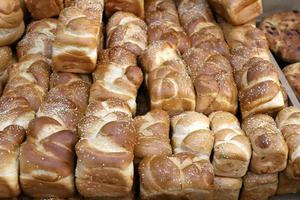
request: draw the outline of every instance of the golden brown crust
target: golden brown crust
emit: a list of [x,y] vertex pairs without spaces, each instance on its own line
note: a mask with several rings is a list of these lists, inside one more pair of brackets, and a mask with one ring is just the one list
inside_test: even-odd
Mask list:
[[29,11],[30,12],[32,17],[37,20],[47,18],[58,16],[61,11],[62,9],[63,11],[64,5],[63,0],[25,0],[26,6]]
[[8,79],[8,74],[9,70],[14,62],[15,62],[12,51],[10,47],[0,47],[0,95],[2,95],[2,93]]
[[296,62],[300,62],[300,33],[299,29],[300,23],[300,13],[297,11],[288,11],[286,12],[277,13],[266,18],[261,22],[260,27],[265,34],[269,43],[270,49],[283,60],[290,63]]
[[221,177],[215,176],[214,181],[214,196],[213,200],[238,200],[241,187],[242,187],[242,179],[240,178],[235,178]]
[[294,64],[286,66],[283,70],[283,72],[285,75],[295,94],[299,100],[300,102],[300,62]]
[[138,17],[143,18],[144,18],[144,0],[105,0],[105,13],[107,17],[108,17],[112,16],[115,12],[120,11],[122,11],[132,13]]
[[280,173],[279,175],[279,179],[278,188],[276,194],[279,195],[286,194],[299,193],[300,191],[300,180],[298,179],[294,179],[287,177],[284,173]]

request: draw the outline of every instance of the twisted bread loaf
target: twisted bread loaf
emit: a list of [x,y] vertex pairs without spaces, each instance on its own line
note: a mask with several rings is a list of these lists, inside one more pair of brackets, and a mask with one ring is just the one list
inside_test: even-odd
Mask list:
[[212,194],[213,184],[214,178],[213,171],[210,167],[210,163],[205,160],[199,160],[199,158],[193,154],[187,153],[180,153],[170,156],[158,155],[144,158],[139,166],[141,199],[143,200],[154,199],[179,199],[196,200],[203,199],[208,200],[213,198]]
[[5,0],[0,2],[0,46],[4,46],[9,45],[13,43],[19,39],[22,35],[24,31],[25,27],[23,19],[23,12],[20,6],[20,4],[19,0]]
[[12,65],[15,61],[14,62],[13,54],[10,47],[0,47],[0,97],[2,94],[2,92],[6,84],[8,77],[8,72]]
[[164,41],[160,41],[152,44],[148,46],[148,47],[142,55],[141,60],[145,74],[146,80],[146,85],[147,85],[151,102],[151,109],[158,108],[162,109],[166,111],[171,115],[175,115],[180,113],[184,111],[195,110],[195,98],[194,89],[190,78],[187,73],[185,65],[183,61],[180,57],[179,52],[169,43]]
[[213,112],[209,117],[211,121],[211,128],[214,133],[215,138],[214,151],[213,161],[214,171],[216,175],[221,176],[235,178],[242,177],[246,174],[250,160],[251,156],[251,149],[250,142],[241,128],[238,119],[233,115],[231,113],[218,111],[220,112]]
[[232,57],[231,62],[234,68],[235,78],[239,91],[239,97],[242,115],[244,118],[250,115],[260,113],[267,113],[279,111],[285,106],[284,99],[284,94],[279,79],[278,71],[277,70],[270,60],[268,46],[266,39],[263,33],[251,23],[234,27],[225,22],[221,22],[227,42],[231,48]]
[[147,26],[144,21],[137,17],[133,14],[119,11],[117,12],[110,18],[106,28],[107,30],[107,47],[109,48],[117,46],[120,46],[130,51],[136,55],[140,55],[146,49],[147,45]]
[[117,98],[125,101],[129,106],[133,115],[136,111],[136,101],[137,91],[141,84],[143,79],[143,74],[139,67],[137,67],[136,60],[136,56],[132,53],[120,47],[115,47],[102,51],[99,57],[99,62],[96,70],[93,74],[94,83],[91,88],[90,95],[90,101],[104,101],[111,98]]
[[286,66],[283,70],[283,74],[284,73],[289,83],[293,89],[293,90],[299,101],[300,101],[300,62]]
[[20,180],[24,193],[32,197],[40,198],[45,197],[50,197],[65,198],[70,197],[75,193],[74,178],[74,147],[77,140],[76,125],[83,116],[83,108],[87,106],[88,88],[88,84],[78,76],[73,74],[58,74],[54,73],[51,78],[51,87],[48,96],[41,106],[36,115],[37,117],[30,122],[26,141],[21,145],[20,162]]
[[78,159],[76,171],[76,185],[78,190],[81,195],[87,198],[91,197],[96,198],[115,199],[128,199],[132,196],[133,176],[133,154],[135,142],[135,131],[134,124],[131,118],[131,111],[127,104],[120,100],[114,99],[110,99],[102,102],[95,101],[89,104],[85,117],[78,126],[79,134],[81,138],[76,146],[76,151]]
[[296,179],[300,179],[300,143],[297,141],[300,141],[300,108],[294,107],[288,107],[279,112],[276,119],[277,125],[281,131],[287,143],[289,151],[289,157],[287,167],[285,171],[286,176],[289,178]]
[[52,54],[52,44],[55,38],[55,31],[57,27],[58,21],[55,19],[44,19],[42,20],[33,22],[28,25],[26,34],[20,42],[18,42],[17,49],[17,54],[19,59],[20,59],[25,56],[31,54],[39,54],[44,56],[48,58],[51,58]]
[[269,198],[270,197],[275,195],[277,189],[278,181],[278,175],[277,173],[273,174],[257,174],[250,172],[249,171],[243,179],[243,188],[241,192],[240,199],[243,200],[268,200]]
[[137,116],[134,120],[135,125],[137,133],[137,142],[134,149],[135,159],[139,161],[146,157],[154,155],[172,155],[172,149],[170,144],[169,135],[170,120],[168,114],[164,111],[156,109],[149,112],[143,116]]
[[105,13],[107,17],[110,17],[114,13],[118,11],[122,11],[132,13],[138,17],[143,18],[144,18],[144,0],[105,0]]
[[241,178],[237,178],[219,177],[215,177],[214,180],[214,196],[213,200],[238,200],[239,198],[240,190],[242,186],[242,180]]
[[229,57],[229,49],[224,39],[222,31],[218,25],[217,26],[214,20],[210,8],[205,0],[197,0],[193,1],[187,0],[178,1],[178,11],[180,20],[191,40],[191,43],[194,48],[189,49],[184,55],[183,57],[189,68],[189,72],[195,87],[196,93],[196,111],[206,114],[216,111],[226,111],[236,113],[237,107],[237,90],[232,72],[232,68],[227,58]]
[[99,21],[90,19],[88,17],[82,10],[76,7],[68,7],[63,10],[60,15],[59,20],[60,21],[57,27],[56,37],[53,44],[52,54],[53,66],[54,70],[62,72],[89,73],[95,69],[96,65],[100,30]]
[[29,11],[30,12],[32,17],[37,20],[47,18],[58,16],[61,11],[63,10],[64,6],[64,0],[25,0],[26,6]]
[[213,0],[209,0],[209,2],[212,6],[213,7],[215,12],[223,17],[229,22],[234,25],[241,25],[246,23],[254,19],[260,15],[263,11],[262,0]]
[[243,129],[249,138],[252,146],[253,151],[250,166],[250,170],[258,174],[267,173],[275,173],[284,170],[286,167],[287,158],[288,154],[288,148],[280,131],[276,126],[275,122],[270,116],[261,114],[257,114],[250,117],[246,118],[242,124]]
[[285,173],[280,173],[279,175],[279,179],[278,188],[276,194],[280,195],[284,194],[299,193],[300,191],[300,182],[299,180],[290,178],[285,175]]
[[[98,27],[102,25],[102,21],[104,6],[104,0],[72,0],[72,6],[74,6],[78,8],[84,12],[88,19],[94,20],[98,23]],[[65,0],[65,5],[67,0]]]
[[147,0],[145,3],[145,18],[148,25],[148,39],[150,44],[156,41],[162,40],[167,41],[175,47],[182,53],[186,51],[190,46],[190,41],[181,25],[180,25],[176,8],[175,3],[171,0]]

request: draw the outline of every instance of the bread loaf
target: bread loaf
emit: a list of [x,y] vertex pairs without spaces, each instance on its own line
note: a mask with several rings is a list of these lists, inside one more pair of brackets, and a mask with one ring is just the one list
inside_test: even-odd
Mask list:
[[137,142],[134,149],[135,160],[138,161],[142,160],[144,157],[148,157],[154,155],[172,155],[172,149],[170,143],[169,135],[170,125],[170,120],[168,114],[164,111],[157,109],[155,109],[142,116],[137,116],[134,120],[135,126],[137,133]]
[[150,44],[156,41],[161,41],[159,40],[167,41],[175,47],[182,53],[186,51],[190,46],[190,41],[181,25],[180,25],[176,8],[175,3],[171,0],[147,0],[145,3],[145,19],[148,25],[148,40]]
[[74,158],[75,156],[74,147],[77,141],[76,126],[83,116],[83,108],[87,106],[88,88],[88,83],[75,74],[65,73],[57,74],[53,72],[50,83],[51,88],[47,97],[40,107],[35,119],[30,122],[26,141],[21,145],[20,160],[20,182],[24,193],[32,197],[39,198],[49,197],[62,198],[72,197],[75,193],[74,176]]
[[141,199],[143,200],[158,199],[181,199],[196,200],[203,199],[208,200],[213,199],[213,185],[214,177],[213,172],[210,167],[210,163],[205,160],[200,160],[196,155],[189,153],[180,153],[171,156],[159,155],[144,158],[139,166]]
[[145,74],[146,84],[148,88],[151,104],[152,109],[158,108],[166,111],[172,116],[180,113],[186,111],[190,111],[195,109],[195,98],[194,89],[190,78],[187,73],[185,64],[184,63],[175,47],[174,47],[169,43],[164,41],[160,41],[149,45],[142,55],[141,60]]
[[146,49],[147,45],[147,26],[144,21],[137,17],[133,14],[126,12],[119,11],[112,15],[112,16],[109,20],[106,28],[107,32],[107,41],[106,46],[109,48],[117,46],[120,46],[130,51],[138,56]]
[[26,6],[29,11],[30,12],[32,17],[37,20],[47,18],[58,16],[61,11],[63,10],[64,6],[64,0],[25,0]]
[[134,124],[131,117],[131,111],[127,104],[120,100],[116,99],[108,99],[110,100],[99,102],[100,101],[95,101],[89,104],[86,114],[86,116],[78,125],[79,134],[81,138],[76,146],[76,152],[78,158],[76,172],[76,185],[78,190],[81,195],[87,198],[108,199],[128,199],[132,196],[133,176],[133,153],[136,140],[136,134]]
[[26,34],[20,42],[18,42],[17,49],[17,54],[19,59],[20,59],[25,56],[31,54],[39,54],[48,58],[51,58],[52,54],[52,44],[55,38],[55,29],[56,31],[58,21],[55,19],[43,19],[43,20],[31,22],[27,27],[27,29]]
[[242,187],[242,180],[241,178],[237,178],[219,177],[217,175],[214,179],[214,196],[213,200],[238,200],[241,187]]
[[15,62],[11,48],[6,46],[7,47],[0,47],[0,95],[1,97],[4,88],[8,79],[8,74],[9,70],[14,62]]
[[136,56],[132,53],[124,48],[118,47],[114,47],[109,49],[102,51],[99,56],[99,60],[96,71],[93,74],[94,83],[91,87],[90,97],[90,101],[104,101],[111,98],[117,98],[123,100],[128,104],[130,108],[132,113],[135,114],[136,110],[136,98],[138,89],[141,84],[143,79],[143,75],[141,69],[137,65],[136,60]]
[[243,190],[242,188],[240,199],[243,200],[268,200],[269,198],[270,197],[275,195],[277,189],[278,181],[278,175],[277,173],[273,174],[257,174],[250,172],[248,172],[246,176],[243,179]]
[[19,39],[22,35],[24,31],[25,27],[23,19],[23,12],[20,6],[20,4],[19,0],[5,0],[0,2],[0,46],[4,46],[9,45],[13,43]]
[[233,25],[241,25],[246,23],[254,19],[260,15],[263,11],[262,0],[213,0],[209,0],[209,2],[212,6],[215,12],[220,15]]
[[292,88],[299,101],[300,101],[300,62],[286,66],[283,70],[283,72],[288,81]]
[[209,117],[211,121],[210,125],[215,137],[214,150],[213,161],[214,171],[216,175],[226,177],[237,178],[242,177],[246,174],[251,157],[251,147],[250,142],[248,138],[240,127],[240,124],[237,118],[231,113],[218,111],[211,114]]
[[279,179],[278,188],[276,194],[279,195],[285,194],[298,193],[300,192],[300,180],[290,178],[285,175],[285,173],[280,173],[279,175]]
[[144,0],[105,0],[105,13],[107,17],[109,17],[118,11],[122,11],[132,13],[138,17],[143,18],[144,18]]
[[285,171],[285,175],[289,178],[294,179],[299,179],[300,182],[300,145],[298,141],[300,141],[300,108],[296,107],[288,107],[279,112],[276,118],[277,125],[278,127],[281,131],[287,143],[289,152],[289,157],[287,167]]
[[222,26],[225,34],[226,39],[231,49],[232,58],[231,62],[234,69],[235,80],[239,90],[239,98],[242,116],[244,118],[250,115],[261,113],[271,113],[279,111],[285,106],[284,99],[284,93],[280,83],[277,69],[270,60],[268,45],[264,35],[253,23],[249,23],[242,26],[232,26],[227,23],[221,21]]
[[288,154],[288,149],[287,145],[284,140],[283,135],[277,127],[275,122],[270,116],[261,114],[257,114],[247,118],[242,122],[242,127],[246,134],[249,138],[252,146],[253,151],[251,160],[250,165],[250,170],[258,174],[271,173],[275,173],[284,170],[286,167],[287,158]]

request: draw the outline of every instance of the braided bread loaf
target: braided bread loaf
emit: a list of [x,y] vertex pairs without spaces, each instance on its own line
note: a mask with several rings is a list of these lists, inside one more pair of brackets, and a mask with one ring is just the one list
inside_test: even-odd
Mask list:
[[76,185],[79,192],[82,196],[87,197],[117,199],[128,199],[132,196],[133,176],[133,153],[135,142],[135,131],[134,124],[131,118],[131,110],[125,102],[117,99],[108,99],[110,100],[99,102],[95,101],[89,104],[85,117],[78,126],[79,134],[81,138],[76,146],[76,151],[78,159],[76,171]]
[[242,177],[246,174],[251,157],[251,149],[250,142],[240,127],[240,124],[238,120],[233,114],[226,112],[219,111],[211,114],[209,117],[211,121],[211,128],[214,133],[215,138],[214,151],[213,162],[214,170],[215,174],[219,176],[235,178]]
[[19,39],[22,35],[25,29],[25,27],[23,19],[23,12],[20,6],[20,4],[19,0],[4,0],[0,2],[0,46],[4,46],[9,45],[13,43]]
[[239,98],[242,116],[244,118],[250,115],[260,113],[269,113],[279,111],[285,106],[283,89],[280,83],[277,69],[270,60],[267,41],[263,33],[251,23],[235,27],[221,21],[227,42],[231,48],[232,57],[231,62],[234,68],[235,78],[239,91]]
[[286,167],[287,158],[288,154],[288,148],[285,142],[282,134],[276,126],[276,124],[272,117],[265,115],[261,114],[257,114],[249,117],[244,120],[242,124],[242,127],[246,134],[249,138],[252,146],[253,151],[250,166],[251,171],[258,174],[267,173],[275,173],[284,170]]
[[147,0],[145,3],[145,18],[148,25],[148,39],[150,44],[156,41],[162,40],[167,41],[175,47],[182,53],[186,51],[190,46],[190,41],[181,25],[180,25],[176,8],[175,3],[171,0]]
[[114,47],[109,49],[102,51],[99,56],[99,62],[97,66],[96,70],[93,74],[94,83],[91,88],[90,97],[90,102],[95,100],[100,101],[104,101],[111,98],[117,98],[125,101],[129,106],[133,115],[136,111],[136,101],[137,91],[141,84],[143,79],[143,74],[139,67],[137,67],[136,60],[136,56],[132,53],[120,47]]
[[300,101],[300,62],[299,62],[286,66],[283,70],[283,72],[288,81],[292,88],[299,101]]
[[100,30],[99,21],[90,19],[88,17],[82,10],[76,7],[68,7],[63,10],[60,15],[59,20],[60,21],[57,27],[56,37],[53,44],[52,54],[53,66],[55,71],[65,72],[84,73],[89,73],[93,71],[96,67],[97,55],[100,35]]
[[65,198],[70,197],[75,193],[74,176],[74,155],[75,157],[74,147],[77,141],[76,126],[83,116],[83,108],[87,106],[88,88],[88,84],[75,74],[64,73],[60,74],[53,73],[50,82],[51,87],[48,96],[42,104],[36,115],[37,117],[30,122],[26,141],[21,145],[20,162],[20,180],[24,193],[32,197],[40,198],[45,197],[50,197]]
[[10,47],[0,47],[0,95],[1,97],[4,88],[8,79],[8,72],[12,65],[15,61],[13,57],[13,54]]
[[105,0],[105,13],[107,17],[110,17],[114,13],[118,11],[122,11],[132,13],[138,17],[143,18],[144,18],[144,0]]
[[48,58],[51,58],[52,54],[52,44],[55,38],[55,31],[57,27],[58,21],[55,19],[44,19],[39,21],[35,21],[31,23],[27,26],[27,30],[26,34],[20,42],[18,42],[17,49],[17,54],[19,59],[27,55],[32,54],[39,54],[44,56]]
[[214,196],[213,200],[238,200],[239,198],[240,190],[242,186],[242,179],[240,178],[219,177],[218,177],[215,177],[214,180]]
[[201,160],[193,154],[189,153],[180,153],[171,156],[159,155],[144,158],[139,166],[141,199],[143,200],[158,199],[180,199],[197,200],[202,199],[209,200],[213,198],[212,193],[214,177],[213,172],[210,167],[210,164],[204,160]]
[[25,0],[26,6],[29,11],[30,12],[32,17],[37,20],[47,18],[58,16],[61,11],[63,10],[64,6],[64,0]]
[[179,52],[169,43],[164,41],[161,41],[150,44],[141,56],[141,60],[145,74],[146,80],[146,85],[147,85],[151,102],[151,109],[159,108],[166,111],[172,116],[180,113],[184,111],[195,110],[195,98],[194,89],[190,78],[187,73],[185,65],[183,61],[180,57]]
[[139,161],[146,157],[154,155],[172,155],[172,149],[170,143],[169,134],[170,120],[168,114],[164,111],[157,109],[148,112],[145,116],[137,116],[134,120],[135,125],[137,133],[137,142],[134,150],[135,160]]
[[297,141],[300,141],[300,108],[296,107],[288,107],[279,112],[276,119],[277,125],[282,132],[283,135],[287,143],[289,151],[289,157],[287,167],[285,171],[285,175],[286,174],[288,178],[296,179],[300,179],[300,155],[299,157],[300,149],[300,143]]
[[136,55],[140,55],[146,49],[147,45],[147,26],[144,21],[137,17],[133,14],[125,12],[119,11],[114,14],[109,20],[106,28],[107,30],[107,47],[109,48],[117,46],[120,46],[130,51]]

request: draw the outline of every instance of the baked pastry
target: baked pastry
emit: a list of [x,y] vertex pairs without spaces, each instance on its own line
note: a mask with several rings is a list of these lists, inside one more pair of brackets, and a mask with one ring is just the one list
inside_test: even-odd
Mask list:
[[220,21],[225,34],[226,39],[231,49],[231,62],[234,69],[235,80],[239,91],[239,98],[242,116],[244,118],[250,115],[261,113],[273,113],[278,111],[285,107],[284,96],[285,96],[280,82],[277,69],[270,60],[267,41],[262,31],[255,27],[255,24],[249,23],[242,26],[232,26],[224,21]]
[[299,155],[300,145],[298,141],[300,141],[300,108],[296,107],[288,107],[279,112],[276,118],[277,125],[278,127],[281,131],[287,143],[289,151],[289,157],[287,167],[285,171],[285,175],[289,178],[294,179],[299,179],[300,182],[300,157]]
[[283,72],[288,81],[292,88],[299,101],[300,101],[300,62],[286,66],[283,70]]
[[216,13],[224,18],[229,22],[234,25],[241,25],[246,23],[254,19],[260,15],[263,11],[262,0],[209,0],[209,2],[213,8]]
[[144,0],[105,0],[105,13],[107,17],[110,17],[114,13],[118,11],[122,11],[132,13],[138,17],[143,18],[144,18]]
[[22,189],[25,194],[35,198],[53,197],[54,198],[65,198],[72,197],[75,192],[74,175],[75,171],[74,160],[75,154],[74,149],[77,139],[76,126],[83,116],[84,110],[87,104],[88,96],[88,83],[75,74],[65,73],[58,74],[54,72],[51,76],[51,88],[47,97],[40,107],[35,119],[31,121],[28,130],[26,141],[21,145],[20,156],[20,181]]
[[214,181],[214,196],[213,200],[238,200],[239,198],[240,190],[242,186],[242,179],[240,178],[235,178],[221,177],[215,176]]
[[13,54],[11,48],[6,46],[7,47],[0,47],[0,97],[2,94],[2,92],[6,84],[8,77],[8,72],[10,68],[15,61],[13,57]]
[[[92,20],[96,20],[97,23],[100,28],[102,26],[102,22],[104,6],[104,0],[65,0],[65,4],[69,4],[78,8],[85,14],[88,19]],[[73,1],[72,3],[69,1]]]
[[47,18],[58,16],[60,12],[64,9],[64,0],[25,0],[26,6],[29,11],[30,12],[32,17],[37,20]]
[[6,46],[11,44],[18,40],[23,34],[25,29],[25,27],[23,19],[23,12],[20,6],[20,4],[19,0],[4,0],[6,1],[1,1],[0,6],[0,46]]
[[135,16],[134,14],[126,12],[118,11],[110,18],[106,27],[107,35],[107,39],[106,46],[109,48],[117,46],[120,46],[130,51],[138,56],[146,49],[147,45],[147,26],[143,20]]
[[136,100],[137,92],[143,80],[143,75],[141,69],[137,65],[136,60],[136,56],[132,53],[124,48],[118,47],[114,47],[109,49],[102,51],[99,56],[99,61],[96,69],[93,74],[94,84],[91,86],[90,97],[89,101],[104,101],[111,98],[116,98],[120,99],[124,101],[128,104],[130,108],[132,113],[135,114],[136,110]]
[[195,95],[193,86],[190,78],[187,73],[185,64],[181,58],[179,52],[169,43],[165,41],[161,41],[150,44],[144,52],[141,57],[141,61],[145,74],[146,84],[148,88],[151,104],[151,109],[157,108],[162,109],[166,111],[172,116],[180,113],[186,111],[190,111],[195,110]]
[[258,174],[270,173],[274,173],[279,172],[285,169],[287,161],[288,153],[288,148],[283,136],[279,129],[276,126],[276,124],[272,117],[262,114],[258,114],[249,117],[244,120],[242,124],[242,127],[248,137],[249,137],[253,151],[251,160],[250,165],[250,170]]
[[170,124],[170,120],[168,114],[164,111],[156,109],[149,112],[145,115],[135,117],[134,121],[137,134],[137,142],[135,146],[134,151],[135,160],[138,162],[144,158],[155,155],[172,155],[172,150],[169,137]]
[[300,192],[300,180],[294,179],[287,177],[284,173],[280,173],[279,175],[279,179],[278,188],[276,194],[279,195],[285,194],[298,193]]
[[238,120],[233,114],[226,112],[219,111],[212,113],[209,117],[211,122],[210,125],[215,137],[214,149],[213,160],[214,171],[216,175],[226,177],[237,178],[242,177],[246,174],[251,157],[251,149],[250,142],[248,138],[240,127],[240,124]]
[[78,128],[80,139],[76,146],[76,153],[78,157],[76,171],[76,186],[80,194],[86,198],[107,199],[132,199],[133,173],[134,175],[133,160],[133,153],[136,140],[136,133],[133,121],[131,117],[131,111],[127,104],[120,100],[116,99],[108,99],[110,100],[100,102],[96,101],[90,103],[86,112],[86,117],[79,123]]
[[197,155],[201,159],[207,160],[209,161],[214,142],[214,137],[213,132],[209,129],[210,125],[209,119],[205,115],[195,112],[191,111],[189,112],[185,112],[181,114],[175,116],[171,118],[172,131],[172,145],[174,153],[187,152],[193,153]]
[[201,160],[196,155],[189,153],[180,153],[170,156],[158,155],[144,158],[139,166],[141,199],[143,200],[158,199],[170,200],[177,199],[184,199],[195,200],[204,199],[206,200],[213,199],[213,186],[214,178],[213,171],[210,167],[210,163],[205,160]]
[[52,44],[55,38],[55,32],[57,27],[58,21],[59,20],[53,19],[45,19],[38,21],[34,21],[27,26],[27,29],[26,34],[22,39],[22,40],[18,42],[17,49],[17,55],[19,59],[20,59],[25,56],[31,54],[39,54],[46,57],[50,59],[52,55]]
[[300,34],[299,30],[300,24],[300,15],[299,11],[288,11],[277,13],[267,17],[261,22],[260,26],[261,30],[265,33],[267,39],[271,50],[278,56],[283,60],[290,63],[300,62]]
[[100,28],[98,20],[89,19],[87,15],[80,9],[76,7],[68,7],[63,10],[60,14],[59,21],[56,32],[56,37],[53,44],[52,52],[53,70],[60,72],[87,73],[91,72],[96,68],[97,55],[100,35]]
[[181,25],[180,25],[176,8],[175,3],[171,0],[147,0],[145,3],[145,19],[148,25],[148,38],[149,44],[153,43],[153,42],[162,40],[167,41],[175,47],[182,53],[186,51],[186,50],[190,48],[190,41]]
[[257,174],[250,172],[249,171],[243,179],[243,186],[240,197],[241,200],[268,200],[269,198],[270,197],[275,195],[277,189],[278,181],[278,175],[277,173],[273,174]]

